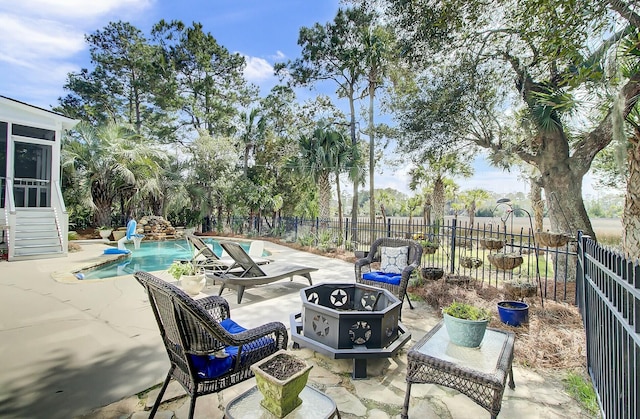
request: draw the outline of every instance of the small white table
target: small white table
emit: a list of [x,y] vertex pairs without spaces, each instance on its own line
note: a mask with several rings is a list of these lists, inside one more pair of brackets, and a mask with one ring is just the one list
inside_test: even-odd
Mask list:
[[[284,418],[289,419],[309,419],[320,418],[324,419],[337,418],[341,418],[335,402],[330,397],[311,387],[305,386],[299,396],[302,400],[302,404],[295,409]],[[225,418],[232,419],[271,419],[276,417],[259,404],[263,397],[256,385],[244,393],[231,400],[225,410]]]

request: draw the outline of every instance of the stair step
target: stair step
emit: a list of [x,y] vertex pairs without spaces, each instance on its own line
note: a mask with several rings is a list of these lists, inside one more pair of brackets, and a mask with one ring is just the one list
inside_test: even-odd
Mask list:
[[21,249],[25,249],[46,248],[56,247],[60,248],[61,247],[60,243],[54,244],[41,244],[43,243],[38,244],[18,245],[16,242],[15,250],[17,251]]

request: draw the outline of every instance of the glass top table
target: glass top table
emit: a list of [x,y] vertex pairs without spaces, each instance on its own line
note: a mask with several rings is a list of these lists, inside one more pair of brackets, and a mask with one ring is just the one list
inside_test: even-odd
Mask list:
[[[302,400],[302,404],[295,409],[284,418],[289,419],[305,419],[320,418],[327,419],[336,417],[340,418],[338,410],[334,401],[328,396],[307,385],[302,391],[299,396]],[[246,419],[267,419],[278,418],[272,414],[259,404],[263,397],[256,386],[255,386],[233,399],[227,406],[225,410],[225,418]]]
[[480,346],[476,348],[468,348],[452,344],[442,321],[410,349],[407,356],[407,388],[404,406],[401,418],[408,418],[411,384],[433,383],[455,389],[466,395],[491,413],[492,418],[496,418],[500,410],[507,376],[510,378],[509,385],[511,389],[515,388],[512,369],[515,335],[511,332],[488,328]]

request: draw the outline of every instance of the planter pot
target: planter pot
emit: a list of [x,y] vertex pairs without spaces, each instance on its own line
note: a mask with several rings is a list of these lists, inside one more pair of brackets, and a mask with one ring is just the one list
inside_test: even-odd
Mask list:
[[484,239],[480,239],[480,244],[485,248],[491,250],[498,250],[503,248],[504,246],[504,241],[503,239],[493,238],[482,238]]
[[508,325],[517,327],[524,323],[528,323],[529,319],[529,307],[527,303],[516,301],[502,301],[497,304],[500,320],[504,323]]
[[196,275],[181,275],[180,280],[182,289],[188,294],[193,296],[197,295],[201,292],[204,287],[206,283],[206,278],[204,274],[200,274]]
[[101,238],[105,240],[107,240],[112,233],[112,230],[110,229],[108,230],[100,230],[98,231]]
[[114,241],[117,241],[124,237],[126,235],[126,231],[124,230],[116,230],[112,232],[112,233]]
[[460,275],[447,275],[445,278],[445,282],[448,283],[455,285],[462,286],[468,286],[470,283],[472,279],[470,276]]
[[287,415],[302,403],[299,394],[304,388],[307,382],[311,366],[304,361],[292,355],[285,350],[279,350],[274,354],[254,364],[250,367],[255,375],[257,387],[264,397],[261,401],[261,405],[275,416],[281,418]]
[[479,347],[484,337],[489,320],[479,320],[477,321],[461,319],[443,313],[445,327],[446,327],[451,342],[459,346],[474,348]]
[[565,245],[572,239],[569,235],[561,233],[547,232],[535,232],[534,235],[538,243],[543,246],[550,247],[560,247]]
[[421,269],[421,273],[423,278],[427,280],[438,280],[443,277],[445,271],[441,268],[433,267],[426,267]]
[[495,266],[496,268],[504,270],[512,270],[520,266],[523,262],[523,258],[521,255],[514,253],[498,253],[486,255],[491,264]]
[[438,247],[430,246],[423,246],[423,254],[435,254],[438,249]]
[[464,267],[464,268],[473,269],[479,268],[484,263],[481,259],[473,257],[461,257],[460,260],[460,265]]
[[505,282],[504,285],[505,294],[506,294],[508,298],[515,299],[521,299],[535,296],[537,291],[537,287],[534,283],[520,282]]

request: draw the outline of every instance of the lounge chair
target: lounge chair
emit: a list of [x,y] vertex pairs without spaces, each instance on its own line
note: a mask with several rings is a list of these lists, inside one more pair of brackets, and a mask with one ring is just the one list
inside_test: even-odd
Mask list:
[[222,282],[219,293],[220,296],[225,288],[235,287],[237,291],[237,301],[240,305],[243,296],[244,290],[250,287],[267,284],[285,278],[290,277],[293,281],[293,276],[298,275],[308,279],[309,285],[313,285],[311,278],[310,273],[318,269],[301,265],[287,263],[273,262],[269,264],[259,266],[245,251],[239,244],[233,242],[223,241],[219,243],[235,262],[227,271],[221,274],[213,273]]
[[287,349],[288,336],[286,326],[279,322],[271,322],[248,330],[231,320],[228,302],[223,297],[211,296],[196,301],[177,287],[146,272],[138,271],[133,276],[145,288],[163,340],[170,362],[169,371],[148,418],[154,417],[167,387],[172,378],[179,382],[191,399],[188,418],[192,418],[197,397],[217,392],[253,377],[250,365],[259,361],[281,349]]
[[[194,264],[206,270],[226,270],[233,266],[235,262],[232,258],[228,256],[218,257],[215,253],[200,237],[193,235],[187,235],[187,241],[194,250],[194,255],[191,261]],[[272,261],[257,255],[256,257],[252,257],[256,264],[261,265],[270,263]]]
[[[370,250],[365,258],[358,259],[354,265],[356,282],[389,290],[400,299],[401,305],[406,297],[411,309],[414,309],[406,293],[408,283],[412,272],[420,266],[422,254],[422,246],[414,240],[395,238],[379,238],[372,243]],[[379,269],[373,271],[371,265],[376,262],[380,264]]]

